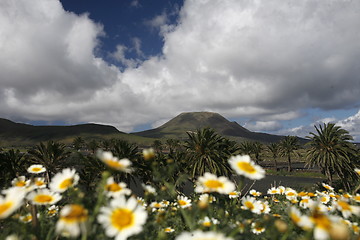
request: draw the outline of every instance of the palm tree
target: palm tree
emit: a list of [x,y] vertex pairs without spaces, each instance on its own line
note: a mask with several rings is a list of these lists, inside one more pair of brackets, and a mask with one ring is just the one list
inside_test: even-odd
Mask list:
[[256,141],[252,143],[252,152],[255,156],[255,161],[258,165],[260,161],[261,161],[260,156],[263,149],[263,144],[257,141]]
[[276,171],[278,171],[277,160],[277,158],[280,153],[280,144],[278,143],[272,143],[268,145],[267,146],[267,150],[271,153],[274,160],[275,166]]
[[79,136],[77,137],[73,140],[73,145],[75,150],[79,151],[84,145],[85,142],[83,138]]
[[42,164],[47,170],[47,177],[50,181],[50,175],[55,173],[59,171],[59,169],[63,168],[66,163],[66,159],[70,156],[71,152],[67,150],[64,144],[52,141],[49,141],[45,144],[41,142],[39,145],[37,145],[32,149],[28,151],[29,157],[32,162]]
[[0,177],[2,183],[7,183],[12,179],[26,172],[25,165],[24,153],[22,153],[18,150],[11,149],[7,151],[5,151],[0,153],[0,172],[2,173]]
[[253,143],[250,141],[245,141],[241,143],[240,146],[240,152],[243,154],[249,155],[250,156],[253,152]]
[[286,136],[280,143],[280,151],[281,155],[287,157],[288,163],[288,172],[290,172],[292,171],[291,160],[291,155],[294,154],[295,154],[295,150],[298,150],[300,146],[299,146],[298,142],[298,138],[295,136]]
[[111,144],[110,149],[115,156],[121,159],[122,158],[127,158],[130,160],[135,160],[138,156],[138,146],[135,144],[122,139],[113,139]]
[[214,130],[209,128],[203,128],[205,129],[200,129],[195,132],[187,132],[188,138],[185,142],[185,146],[187,151],[187,157],[189,161],[191,174],[193,178],[198,175],[202,175],[206,172],[210,172],[219,175],[231,175],[231,169],[227,162],[227,158],[229,157],[223,149],[222,142],[223,142],[223,138],[217,134],[216,134]]
[[354,160],[356,156],[356,150],[353,144],[349,141],[353,139],[349,132],[332,123],[325,124],[316,126],[315,125],[316,133],[310,132],[311,136],[307,136],[310,140],[310,142],[306,144],[310,146],[306,154],[307,164],[312,167],[316,165],[322,169],[331,185],[333,182],[333,173],[336,173],[341,180],[343,185],[346,190],[350,189],[349,179],[356,180],[357,176],[353,170],[355,167],[352,160]]
[[92,140],[86,144],[87,148],[94,154],[99,147],[99,143],[95,140],[94,139]]

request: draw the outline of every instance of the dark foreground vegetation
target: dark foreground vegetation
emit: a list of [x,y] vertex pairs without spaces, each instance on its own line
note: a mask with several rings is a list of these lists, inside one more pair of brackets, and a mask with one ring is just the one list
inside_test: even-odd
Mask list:
[[[344,214],[346,206],[339,207],[336,214],[351,222],[348,227],[354,228],[359,220],[360,208],[352,204],[358,200],[341,200],[347,196],[335,192],[346,193],[350,196],[358,196],[359,175],[356,171],[359,166],[359,149],[351,142],[352,138],[346,130],[330,123],[315,127],[315,131],[309,134],[309,142],[304,145],[300,144],[297,137],[288,136],[277,142],[266,145],[256,141],[246,141],[239,143],[221,136],[212,129],[205,128],[192,132],[188,131],[186,140],[168,139],[163,142],[156,140],[149,146],[142,146],[120,139],[86,141],[81,137],[76,137],[70,145],[52,141],[43,142],[28,149],[0,149],[0,189],[9,189],[22,177],[33,182],[35,178],[28,168],[36,164],[43,166],[45,170],[40,175],[48,185],[54,180],[56,175],[65,169],[72,169],[77,174],[70,181],[68,190],[63,194],[58,207],[63,208],[69,203],[80,204],[83,210],[84,226],[79,219],[68,232],[59,230],[59,219],[46,220],[46,207],[36,205],[27,194],[26,200],[28,205],[19,209],[17,213],[10,218],[2,214],[8,210],[6,199],[8,191],[2,192],[4,197],[0,196],[0,238],[16,233],[26,239],[59,239],[70,237],[85,239],[109,239],[116,236],[120,239],[178,239],[190,232],[194,235],[208,234],[213,239],[331,239],[333,234],[322,229],[324,220],[329,228],[332,223],[325,212],[319,212],[313,207],[320,203],[320,192],[325,190],[324,197],[333,196],[334,206],[327,201],[324,206],[336,208],[341,201],[356,209]],[[247,177],[241,176],[229,162],[230,157],[249,155],[256,165],[250,165],[244,169],[256,173],[256,166],[261,166],[274,175],[288,174],[292,175],[308,173],[324,176],[324,183],[312,187],[313,197],[301,186],[296,189],[279,188],[273,194],[270,190],[261,194],[244,187]],[[148,207],[138,213],[145,220],[139,222],[138,230],[126,234],[125,227],[115,226],[114,234],[100,226],[105,220],[105,213],[100,217],[101,209],[105,209],[108,201],[113,201],[117,199],[125,205],[135,199],[129,194],[107,198],[106,191],[111,192],[114,186],[121,183],[125,186],[137,186],[137,190],[132,189],[132,194],[144,197],[138,202]],[[191,190],[187,197],[183,195],[189,185],[199,186],[200,179],[209,178],[209,172],[214,179],[208,181],[222,185],[229,184],[215,178],[221,176],[235,183],[236,188],[225,194],[214,190],[194,191],[203,194],[213,192],[214,203],[208,199],[203,201]],[[114,170],[114,166],[106,162],[106,157],[99,156],[99,148],[105,155],[112,152],[116,164],[121,165],[117,160],[126,159],[131,165],[131,171],[121,167]],[[26,213],[30,214],[30,223],[24,221],[19,229],[13,228]],[[307,216],[314,224],[308,227],[295,220]],[[345,239],[356,238],[359,231],[352,230],[344,232]],[[298,205],[305,199],[313,201],[313,206]],[[304,208],[300,213],[293,205]],[[256,198],[264,194],[268,195],[260,200]],[[145,189],[136,194],[142,185]],[[291,197],[292,191],[296,194],[295,198]],[[78,226],[77,233],[71,231]],[[203,224],[203,218],[210,223]],[[120,219],[127,215],[123,212]],[[252,196],[245,196],[251,192]],[[170,234],[175,229],[176,233]],[[134,217],[131,221],[136,222]],[[286,186],[286,182],[281,183]]]

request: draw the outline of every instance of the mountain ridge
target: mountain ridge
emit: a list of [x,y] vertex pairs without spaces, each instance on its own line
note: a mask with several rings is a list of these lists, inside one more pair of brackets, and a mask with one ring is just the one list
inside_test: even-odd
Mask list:
[[[194,131],[200,128],[209,127],[214,129],[218,133],[223,136],[232,138],[239,141],[251,140],[252,141],[258,141],[268,143],[273,142],[277,142],[284,138],[284,136],[270,134],[257,132],[253,132],[243,127],[236,122],[232,122],[228,120],[219,114],[212,112],[184,112],[186,113],[181,113],[164,124],[156,128],[148,130],[137,132],[130,133],[139,136],[151,138],[186,138],[186,131]],[[306,139],[298,138],[302,141]]]

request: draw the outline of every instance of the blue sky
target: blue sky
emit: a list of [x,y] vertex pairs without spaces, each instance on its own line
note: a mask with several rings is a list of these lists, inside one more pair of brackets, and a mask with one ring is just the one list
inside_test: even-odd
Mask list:
[[358,66],[360,59],[360,37],[358,27],[360,23],[360,2],[339,0],[259,1],[231,0],[183,0],[176,1],[164,0],[109,0],[105,1],[85,0],[20,0],[16,1],[2,0],[0,4],[0,72],[1,76],[0,105],[0,117],[33,124],[72,124],[92,122],[112,125],[125,132],[137,131],[158,126],[182,112],[195,111],[210,111],[217,112],[251,130],[276,134],[306,136],[316,123],[333,122],[348,130],[360,142],[360,70]]

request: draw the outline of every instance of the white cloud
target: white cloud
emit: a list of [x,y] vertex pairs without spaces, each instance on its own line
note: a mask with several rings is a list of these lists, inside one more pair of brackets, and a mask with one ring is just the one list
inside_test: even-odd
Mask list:
[[[49,121],[54,120],[96,122],[111,124],[128,131],[136,125],[170,118],[183,111],[214,111],[229,117],[250,117],[256,121],[253,127],[259,127],[261,122],[275,126],[276,121],[294,119],[301,115],[301,108],[337,109],[359,105],[360,85],[360,70],[357,65],[360,60],[360,36],[358,32],[360,1],[322,1],[308,0],[285,2],[281,0],[266,1],[218,0],[207,1],[187,0],[180,11],[177,25],[169,26],[167,14],[163,13],[148,22],[149,26],[158,28],[164,39],[163,53],[134,66],[131,59],[126,59],[126,52],[132,47],[119,45],[113,55],[128,68],[122,72],[94,55],[103,34],[103,27],[90,20],[87,15],[79,16],[65,11],[57,0],[14,0],[1,0],[0,5],[0,84],[0,115],[5,117]],[[134,39],[134,50],[141,54],[141,42]]]
[[336,122],[336,125],[338,125],[350,132],[350,133],[354,138],[355,141],[360,141],[360,109],[356,114],[340,121]]

